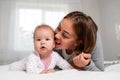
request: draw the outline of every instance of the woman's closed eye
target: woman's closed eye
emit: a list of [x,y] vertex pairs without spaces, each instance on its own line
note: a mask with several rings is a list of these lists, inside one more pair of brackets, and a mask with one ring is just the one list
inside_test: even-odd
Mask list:
[[62,34],[61,32],[62,37],[65,38],[69,39],[70,37],[70,36],[63,32]]

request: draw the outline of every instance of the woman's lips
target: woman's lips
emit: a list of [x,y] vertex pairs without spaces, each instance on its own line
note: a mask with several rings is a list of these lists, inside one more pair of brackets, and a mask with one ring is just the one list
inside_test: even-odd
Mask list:
[[55,42],[56,45],[55,46],[56,49],[59,49],[61,44],[59,40],[56,39]]
[[60,45],[60,41],[56,39],[55,41],[56,45]]
[[60,45],[60,43],[56,42],[56,45]]
[[58,43],[56,42],[55,48],[58,49],[60,48],[61,44],[62,43]]

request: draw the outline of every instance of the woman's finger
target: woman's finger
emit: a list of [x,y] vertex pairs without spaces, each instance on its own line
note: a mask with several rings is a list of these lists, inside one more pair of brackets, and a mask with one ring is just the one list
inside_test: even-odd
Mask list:
[[82,53],[84,58],[87,59],[91,59],[91,54]]

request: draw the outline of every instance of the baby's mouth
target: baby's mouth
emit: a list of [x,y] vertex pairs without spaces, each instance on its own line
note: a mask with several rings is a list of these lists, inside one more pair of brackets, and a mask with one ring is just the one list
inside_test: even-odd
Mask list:
[[43,46],[39,49],[44,49],[46,47]]

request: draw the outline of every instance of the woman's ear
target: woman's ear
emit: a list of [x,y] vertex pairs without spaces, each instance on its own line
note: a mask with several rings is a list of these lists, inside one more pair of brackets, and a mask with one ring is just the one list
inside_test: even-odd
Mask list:
[[83,48],[83,43],[82,45],[83,41],[81,40],[79,41],[77,41],[76,44],[76,48],[74,49],[75,53],[75,55],[77,55],[81,52]]
[[79,44],[77,41],[74,45],[74,47],[78,46]]
[[82,44],[84,42],[81,40],[77,42],[79,43],[77,44]]
[[83,43],[83,42],[84,41],[80,40],[76,42],[75,45],[76,46],[77,46]]

